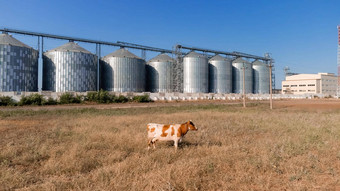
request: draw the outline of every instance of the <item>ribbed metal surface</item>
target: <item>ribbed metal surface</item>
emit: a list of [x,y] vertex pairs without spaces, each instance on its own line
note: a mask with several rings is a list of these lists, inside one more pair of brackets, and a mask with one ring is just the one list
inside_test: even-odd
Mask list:
[[253,70],[254,84],[253,88],[254,88],[253,92],[256,94],[267,94],[269,93],[270,85],[270,78],[269,69],[267,65],[262,62],[258,61],[255,61],[252,66]]
[[124,49],[120,49],[102,58],[101,65],[101,87],[107,91],[124,92],[141,92],[145,91],[145,61],[128,51]]
[[74,42],[70,42],[55,49],[49,51],[43,54],[43,90],[49,91],[62,92],[73,91],[77,92],[94,91],[96,90],[97,80],[97,56],[89,52],[82,48]]
[[38,91],[38,52],[32,48],[22,43],[8,34],[0,34],[0,92],[17,91]]
[[203,55],[199,54],[195,52],[191,52],[183,58],[183,69],[184,93],[207,93],[208,91],[208,77],[209,79],[208,72],[209,72],[208,65],[208,59]]
[[239,59],[234,60],[232,64],[233,78],[233,93],[243,93],[243,67],[245,67],[245,93],[253,93],[253,79],[252,64],[247,61],[241,58],[237,58]]
[[232,67],[231,60],[228,59],[219,55],[216,55],[209,60],[209,92],[214,93],[231,93],[232,91]]
[[154,92],[171,92],[173,87],[172,82],[174,64],[174,60],[166,54],[160,54],[154,58],[149,61],[146,66],[146,77],[147,91]]

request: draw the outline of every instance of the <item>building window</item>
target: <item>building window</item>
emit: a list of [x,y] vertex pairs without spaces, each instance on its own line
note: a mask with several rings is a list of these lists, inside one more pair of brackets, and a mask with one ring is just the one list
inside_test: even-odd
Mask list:
[[291,85],[291,87],[297,87],[297,85]]
[[315,84],[308,84],[308,86],[315,86]]
[[306,92],[306,90],[299,90],[299,92]]
[[305,84],[300,84],[299,87],[307,86]]
[[283,85],[283,87],[289,87],[289,85]]

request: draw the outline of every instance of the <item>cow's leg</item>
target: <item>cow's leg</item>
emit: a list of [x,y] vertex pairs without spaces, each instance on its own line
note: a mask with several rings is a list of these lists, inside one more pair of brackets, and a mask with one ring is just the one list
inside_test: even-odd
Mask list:
[[148,142],[148,150],[149,150],[152,143],[152,139],[149,139]]
[[158,139],[157,138],[153,138],[151,141],[152,145],[153,145],[153,149],[155,149],[155,147],[156,149],[155,144]]
[[176,139],[175,138],[174,143],[175,148],[177,151],[178,145],[178,140]]

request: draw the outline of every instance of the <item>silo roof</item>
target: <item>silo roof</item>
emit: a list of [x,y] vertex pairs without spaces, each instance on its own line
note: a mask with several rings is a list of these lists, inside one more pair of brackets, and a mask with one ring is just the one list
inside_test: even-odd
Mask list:
[[151,62],[172,62],[175,60],[173,59],[165,53],[161,54],[159,54],[159,55],[155,57],[148,61]]
[[242,58],[238,58],[234,60],[233,63],[245,63],[243,62],[248,63],[250,62],[246,60],[245,60]]
[[223,57],[219,55],[216,55],[209,60],[210,61],[226,61],[224,60],[229,61],[229,59],[225,57]]
[[66,52],[64,51],[76,52],[80,52],[89,54],[93,54],[92,53],[78,45],[77,43],[73,42],[69,42],[56,48],[48,51],[48,52],[53,51],[59,51]]
[[10,35],[8,34],[0,34],[0,44],[15,46],[22,47],[31,48],[33,48],[21,42]]
[[109,54],[104,57],[114,57],[129,58],[141,59],[141,58],[135,55],[129,51],[123,48],[117,50],[116,51]]
[[184,57],[205,57],[205,56],[194,51],[192,51],[189,53]]
[[257,61],[253,62],[253,65],[261,65],[265,66],[266,64],[260,61],[256,60]]

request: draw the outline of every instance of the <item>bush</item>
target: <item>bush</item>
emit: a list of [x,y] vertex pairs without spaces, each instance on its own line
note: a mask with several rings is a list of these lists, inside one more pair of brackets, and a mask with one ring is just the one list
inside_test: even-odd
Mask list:
[[82,103],[83,99],[83,97],[79,95],[74,96],[74,95],[69,93],[65,93],[61,95],[59,99],[59,103],[62,104],[67,104],[78,103]]
[[98,91],[100,92],[88,92],[85,99],[87,101],[95,102],[100,103],[110,103],[114,102],[115,98],[115,95],[111,95],[109,92],[102,90]]
[[[87,94],[85,100],[85,101],[96,102],[97,102],[98,94],[98,92],[87,92]],[[102,91],[101,89],[100,91]]]
[[112,103],[114,101],[115,97],[115,95],[108,94],[110,93],[108,92],[103,90],[99,90],[101,91],[97,92],[97,103]]
[[133,97],[133,101],[138,102],[151,102],[152,101],[149,96],[150,95],[143,95],[141,96],[135,96]]
[[42,96],[44,95],[36,94],[32,94],[28,96],[22,96],[21,99],[18,104],[21,105],[43,105],[43,104],[45,101],[44,97]]
[[119,96],[114,98],[113,102],[116,103],[125,103],[129,101],[130,100],[126,97],[122,95]]
[[57,105],[58,103],[59,102],[51,97],[50,97],[42,103],[44,104],[42,105]]
[[0,106],[15,106],[16,104],[16,102],[9,96],[0,96]]

